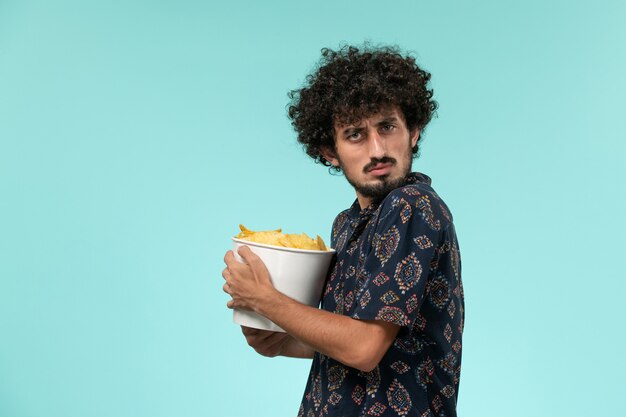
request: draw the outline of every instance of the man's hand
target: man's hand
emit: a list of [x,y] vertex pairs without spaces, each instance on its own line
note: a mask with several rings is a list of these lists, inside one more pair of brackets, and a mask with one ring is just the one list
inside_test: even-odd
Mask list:
[[248,344],[258,353],[263,356],[270,357],[274,357],[282,354],[282,350],[289,338],[288,333],[277,332],[262,330],[241,326],[244,335]]
[[249,345],[255,349],[255,351],[264,356],[273,357],[277,355],[295,358],[313,358],[314,352],[312,348],[295,339],[294,337],[286,333],[261,330],[242,326],[242,331]]
[[228,251],[223,259],[227,266],[221,274],[226,281],[222,289],[233,298],[227,302],[227,308],[236,308],[257,311],[261,302],[270,302],[276,291],[271,282],[268,270],[262,260],[246,246],[239,247],[238,253],[243,259],[245,263],[237,261],[232,251]]

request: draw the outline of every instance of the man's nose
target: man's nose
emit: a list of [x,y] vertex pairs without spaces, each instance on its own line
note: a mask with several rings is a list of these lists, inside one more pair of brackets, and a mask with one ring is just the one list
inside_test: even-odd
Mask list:
[[379,159],[386,155],[386,143],[384,139],[376,131],[371,133],[370,134],[369,148],[370,158],[377,158]]

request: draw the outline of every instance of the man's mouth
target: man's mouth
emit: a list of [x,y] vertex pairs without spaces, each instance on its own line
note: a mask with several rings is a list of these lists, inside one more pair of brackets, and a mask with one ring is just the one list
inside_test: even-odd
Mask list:
[[391,170],[393,166],[393,163],[389,162],[384,162],[386,163],[377,163],[373,165],[367,169],[367,172],[376,176],[378,176],[387,175]]

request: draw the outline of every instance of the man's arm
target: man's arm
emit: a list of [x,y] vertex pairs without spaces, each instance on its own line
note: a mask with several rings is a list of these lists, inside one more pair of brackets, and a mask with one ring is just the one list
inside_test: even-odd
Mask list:
[[364,371],[369,371],[375,368],[394,340],[400,327],[394,324],[376,320],[359,320],[304,305],[277,291],[272,285],[266,268],[261,259],[245,246],[237,252],[247,263],[243,264],[235,260],[232,250],[226,253],[225,260],[227,267],[223,273],[225,279],[224,290],[233,298],[226,304],[230,308],[239,308],[252,310],[268,318],[282,328],[297,341],[339,361],[351,367]]

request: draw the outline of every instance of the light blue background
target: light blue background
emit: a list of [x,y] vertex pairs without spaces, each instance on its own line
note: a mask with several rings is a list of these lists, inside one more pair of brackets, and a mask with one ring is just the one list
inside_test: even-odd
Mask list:
[[310,162],[297,144],[286,115],[287,91],[298,87],[318,59],[320,48],[350,42],[394,43],[414,53],[431,74],[440,115],[427,129],[417,169],[432,176],[435,187],[454,212],[461,245],[467,308],[459,407],[460,416],[614,416],[626,414],[624,281],[625,233],[626,5],[623,1],[438,1],[434,0],[275,2],[0,0],[0,417],[296,416],[310,363],[302,360],[261,358],[246,345],[225,304],[228,298],[221,290],[222,258],[240,222],[252,228],[275,228],[326,236],[336,213],[350,204],[355,196],[343,179]]

